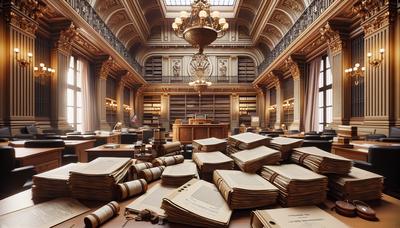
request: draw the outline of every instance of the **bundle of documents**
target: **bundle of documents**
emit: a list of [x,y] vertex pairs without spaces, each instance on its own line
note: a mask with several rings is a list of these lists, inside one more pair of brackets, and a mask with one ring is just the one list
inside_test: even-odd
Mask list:
[[251,213],[251,228],[275,228],[279,227],[284,228],[298,228],[313,227],[336,228],[345,228],[349,227],[331,215],[319,208],[315,206],[307,206],[303,207],[284,208],[264,210],[256,210]]
[[236,170],[215,170],[213,178],[214,183],[218,188],[220,192],[225,199],[231,209],[240,209],[253,208],[270,205],[276,203],[278,195],[278,188],[277,188],[266,180],[256,174],[252,174],[246,173]]
[[279,195],[278,199],[282,206],[290,207],[297,206],[305,206],[318,204],[323,202],[326,198],[326,194],[328,181],[327,177],[318,174],[295,164],[284,164],[286,165],[274,166],[264,166],[260,175],[279,188]]
[[353,167],[348,175],[339,175],[335,174],[329,176],[329,190],[328,194],[333,197],[337,199],[344,200],[359,200],[366,201],[370,200],[379,199],[382,197],[383,177],[374,173],[369,172],[355,167]]
[[133,161],[129,158],[105,157],[100,157],[92,161],[82,168],[70,172],[70,183],[72,195],[74,198],[91,200],[107,201],[111,201],[117,198],[116,185],[121,182],[126,178],[128,171]]
[[163,165],[164,166],[168,166],[178,164],[184,162],[184,156],[182,155],[172,155],[174,156],[162,157],[154,158],[152,162],[154,166],[159,166]]
[[70,163],[70,164],[39,174],[33,176],[32,199],[37,202],[47,199],[62,197],[69,197],[71,194],[69,183],[69,175],[70,171],[76,170],[86,165],[86,163]]
[[100,226],[115,216],[117,216],[120,210],[120,207],[118,203],[114,201],[112,201],[86,216],[85,217],[84,219],[85,227],[95,228]]
[[222,153],[218,151],[214,151],[216,152],[194,153],[192,154],[192,158],[194,162],[197,166],[200,173],[200,177],[204,180],[211,181],[213,176],[213,171],[218,169],[219,170],[230,170],[234,168],[234,163],[233,159],[230,158]]
[[169,221],[193,226],[210,227],[228,227],[232,212],[222,196],[219,192],[215,185],[205,181],[196,179],[192,179],[192,180],[175,190],[164,198],[162,204],[162,209],[164,209]]
[[285,137],[276,137],[272,139],[270,143],[270,147],[276,149],[280,151],[281,153],[282,160],[286,160],[286,159],[290,158],[290,155],[293,148],[295,148],[299,147],[303,144],[303,140],[302,139],[298,139]]
[[177,154],[181,153],[181,143],[178,141],[174,142],[167,143],[162,145],[162,154],[166,155],[174,153],[179,153]]
[[227,145],[226,152],[228,155],[231,155],[240,151],[242,150],[240,149],[239,149],[233,146]]
[[242,150],[255,148],[261,146],[268,146],[270,142],[271,138],[262,135],[249,132],[245,132],[247,133],[243,133],[231,136],[228,139],[228,145],[229,145]]
[[160,178],[162,174],[165,169],[165,166],[158,166],[156,167],[150,168],[141,170],[138,176],[140,178],[141,178],[145,179],[147,183],[150,183],[152,181],[156,180]]
[[175,187],[162,185],[158,182],[157,184],[150,188],[147,192],[136,199],[133,202],[126,206],[126,210],[137,214],[144,210],[148,210],[152,211],[156,213],[161,217],[165,217],[165,212],[161,207],[162,201],[165,196],[169,194],[174,190],[176,189]]
[[294,149],[291,157],[291,161],[305,166],[317,173],[326,173],[345,174],[349,173],[352,167],[352,161],[343,157],[324,151],[316,147],[302,147]]
[[128,180],[134,180],[138,179],[138,178],[140,171],[144,170],[145,169],[151,168],[153,167],[152,163],[148,162],[144,162],[142,163],[132,164],[132,166],[130,168],[128,175]]
[[119,197],[118,198],[119,200],[123,200],[129,197],[130,197],[146,192],[148,187],[147,184],[147,182],[143,179],[137,179],[139,180],[135,180],[121,183],[117,185],[118,192]]
[[193,140],[193,144],[192,142],[193,148],[193,152],[209,152],[218,151],[225,152],[226,150],[227,143],[226,140],[222,139],[218,139],[218,138],[213,137],[211,138],[197,140]]
[[231,155],[237,165],[242,171],[247,172],[253,173],[261,169],[263,165],[270,165],[277,164],[280,160],[280,155],[281,155],[280,151],[263,146],[260,146],[255,148],[241,151]]
[[186,160],[184,163],[182,163],[175,165],[171,166],[167,166],[161,176],[162,184],[167,185],[178,187],[184,184],[190,180],[194,178],[198,178],[198,174],[196,165],[194,162]]

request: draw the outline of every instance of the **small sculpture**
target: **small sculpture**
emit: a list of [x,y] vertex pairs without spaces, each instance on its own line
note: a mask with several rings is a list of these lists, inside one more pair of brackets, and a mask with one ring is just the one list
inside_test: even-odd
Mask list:
[[175,77],[179,77],[180,75],[180,66],[179,61],[175,61],[173,67],[173,76]]
[[221,64],[219,68],[221,78],[222,77],[226,77],[227,70],[227,66],[225,65],[225,61],[221,61]]

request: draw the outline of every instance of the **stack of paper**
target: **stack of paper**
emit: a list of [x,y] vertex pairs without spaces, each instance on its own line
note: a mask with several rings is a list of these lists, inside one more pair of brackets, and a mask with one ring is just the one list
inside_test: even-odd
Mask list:
[[316,147],[302,147],[294,149],[291,157],[291,161],[305,166],[317,173],[326,173],[345,174],[349,173],[352,167],[352,161],[343,157],[324,151]]
[[282,160],[286,160],[286,159],[290,158],[290,155],[293,148],[295,148],[299,147],[303,144],[303,140],[302,139],[298,139],[285,137],[276,137],[272,139],[270,143],[270,147],[276,149],[280,151],[281,153]]
[[279,188],[279,195],[278,199],[281,204],[288,207],[313,205],[321,203],[326,199],[326,194],[328,181],[327,177],[318,174],[295,164],[284,164],[286,165],[274,166],[264,166],[260,175]]
[[382,197],[383,177],[374,173],[369,172],[355,167],[353,167],[348,175],[339,175],[335,174],[329,176],[329,190],[328,194],[333,197],[337,199],[344,200],[359,200],[366,201],[370,200],[379,199]]
[[70,172],[70,184],[73,198],[92,200],[109,201],[117,199],[116,185],[124,180],[133,161],[129,158],[105,157],[100,157],[90,162],[82,168]]
[[228,145],[229,145],[238,149],[242,150],[255,148],[261,146],[268,146],[270,142],[271,138],[262,135],[249,132],[245,132],[247,133],[243,133],[231,136],[228,139]]
[[164,171],[161,176],[162,184],[172,186],[178,187],[184,184],[190,180],[194,178],[198,178],[198,174],[196,164],[191,161],[186,160],[184,163],[182,163],[175,165],[166,167]]
[[200,173],[200,177],[204,180],[211,181],[213,177],[213,174],[214,170],[230,170],[234,168],[234,163],[233,159],[230,158],[222,153],[218,151],[214,151],[216,152],[197,153],[193,153],[192,158],[193,160],[196,164]]
[[234,154],[232,154],[232,159],[233,158],[235,162],[242,171],[247,172],[253,173],[257,171],[262,168],[263,165],[270,165],[277,164],[280,160],[280,155],[281,155],[280,151],[266,147],[267,146],[261,146],[255,148],[241,151]]
[[172,155],[174,156],[162,157],[154,158],[152,162],[154,166],[159,166],[163,165],[164,166],[168,166],[178,164],[183,162],[184,160],[184,156],[182,155]]
[[275,228],[279,227],[290,228],[318,227],[331,228],[347,228],[348,226],[326,212],[315,206],[308,206],[304,207],[282,208],[277,209],[261,210],[256,210],[251,213],[251,220],[250,224],[252,228]]
[[192,180],[175,190],[164,198],[162,203],[162,207],[165,211],[165,213],[168,217],[168,221],[185,224],[193,226],[210,227],[228,227],[232,212],[222,196],[219,192],[215,185],[202,180],[192,179]]
[[62,197],[69,197],[71,194],[69,183],[69,172],[84,167],[87,163],[70,163],[70,164],[39,174],[33,176],[32,199],[36,202],[42,201],[48,199]]
[[215,170],[213,179],[214,183],[218,188],[220,192],[227,202],[231,209],[238,209],[253,208],[270,205],[276,203],[278,195],[278,188],[277,188],[266,180],[256,174],[252,174],[246,173],[236,170]]
[[209,152],[218,151],[225,152],[226,150],[227,143],[226,140],[222,139],[218,139],[218,138],[213,137],[211,138],[197,140],[193,140],[193,144],[192,142],[193,148],[193,152]]

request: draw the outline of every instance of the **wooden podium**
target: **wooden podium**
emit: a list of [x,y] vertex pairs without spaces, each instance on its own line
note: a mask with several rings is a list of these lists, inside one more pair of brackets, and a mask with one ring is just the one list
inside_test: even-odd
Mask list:
[[179,141],[183,144],[191,144],[193,140],[213,137],[222,139],[228,137],[228,128],[229,124],[173,124],[173,141]]

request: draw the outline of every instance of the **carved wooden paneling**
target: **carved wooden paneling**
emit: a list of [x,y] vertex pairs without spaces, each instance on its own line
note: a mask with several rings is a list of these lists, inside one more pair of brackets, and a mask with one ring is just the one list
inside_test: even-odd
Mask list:
[[[357,85],[355,84],[356,78],[353,77],[351,83],[351,117],[364,117],[364,78],[362,77],[359,78],[359,84]],[[364,39],[363,35],[361,35],[351,40],[351,66],[353,66],[357,63],[363,65],[364,61]]]
[[294,97],[294,85],[293,78],[291,77],[288,78],[283,81],[282,91],[283,89],[283,98],[284,100],[289,99]]
[[[47,76],[35,76],[34,81],[35,79],[35,117],[43,117],[50,118],[51,108],[51,77]],[[37,37],[35,43],[35,66],[39,66],[40,63],[44,63],[46,67],[52,67],[50,64],[51,47],[51,43],[46,38]]]

